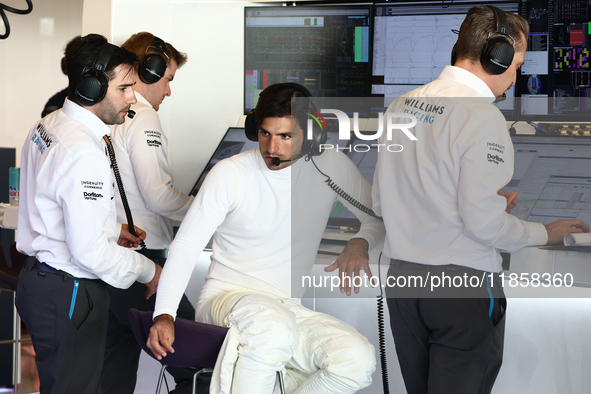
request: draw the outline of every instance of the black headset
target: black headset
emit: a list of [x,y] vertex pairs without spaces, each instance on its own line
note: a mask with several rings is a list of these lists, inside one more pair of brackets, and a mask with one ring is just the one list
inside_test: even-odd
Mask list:
[[[164,75],[167,65],[166,45],[164,41],[154,35],[154,40],[152,45],[146,49],[146,52],[138,68],[138,75],[143,82],[147,84],[152,84],[158,82]],[[152,53],[148,54],[147,52],[151,47],[160,53]]]
[[[307,139],[307,125],[300,125],[304,133],[304,140],[300,155],[309,157],[314,156],[318,156],[323,152],[319,147],[326,142],[328,138],[327,130],[318,126],[318,124],[313,119],[313,130],[312,139]],[[248,114],[245,120],[245,133],[248,139],[252,141],[258,141],[258,133],[255,109],[252,109]],[[295,97],[296,99],[309,98],[311,97],[311,93],[304,87],[295,83],[284,83],[284,85],[289,86],[300,92],[305,97]],[[314,103],[310,98],[308,108],[316,111]],[[314,111],[308,110],[308,119],[312,119],[309,113]]]
[[83,69],[82,74],[78,82],[76,89],[76,100],[83,106],[91,106],[96,104],[103,100],[108,89],[109,79],[106,73],[106,69],[111,56],[118,47],[112,44],[106,43],[97,54],[91,66]]
[[[513,60],[514,54],[514,48],[515,40],[509,34],[509,30],[505,12],[494,6],[487,6],[493,11],[495,28],[494,31],[489,32],[487,40],[481,52],[480,60],[483,67],[490,73],[494,75],[499,75],[504,73],[510,66]],[[456,45],[452,48],[451,63],[453,66],[457,58]]]

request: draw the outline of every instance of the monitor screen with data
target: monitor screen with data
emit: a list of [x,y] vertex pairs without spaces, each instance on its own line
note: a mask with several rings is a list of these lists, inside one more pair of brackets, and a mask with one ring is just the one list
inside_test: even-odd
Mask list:
[[535,121],[588,121],[591,115],[591,61],[590,57],[591,45],[591,2],[571,0],[521,0],[519,13],[529,22],[530,31],[525,59],[518,81],[518,91],[521,98],[520,119]]
[[[422,85],[437,79],[444,67],[451,64],[451,51],[458,37],[452,30],[459,30],[462,23],[469,9],[476,5],[493,5],[508,12],[518,13],[518,1],[459,2],[442,5],[441,1],[424,1],[420,2],[400,1],[399,2],[375,3],[372,85],[372,96],[384,97],[384,108],[388,106],[394,99]],[[495,104],[508,120],[515,120],[517,114],[514,101],[515,89],[511,88],[506,93],[507,98]]]
[[306,87],[314,97],[369,97],[371,83],[372,5],[327,4],[316,6],[245,7],[244,109],[246,113],[256,106],[260,92],[268,86],[276,83],[289,82],[297,83]]

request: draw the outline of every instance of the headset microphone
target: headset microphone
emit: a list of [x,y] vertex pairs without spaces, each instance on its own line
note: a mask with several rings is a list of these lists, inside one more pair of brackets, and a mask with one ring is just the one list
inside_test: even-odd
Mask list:
[[127,116],[131,119],[133,119],[134,115],[135,117],[136,112],[130,109],[129,109],[127,113]]
[[306,155],[302,153],[299,154],[299,155],[294,158],[289,159],[285,160],[281,160],[278,158],[273,158],[272,163],[275,166],[279,166],[281,163],[293,161],[297,160],[302,157]]

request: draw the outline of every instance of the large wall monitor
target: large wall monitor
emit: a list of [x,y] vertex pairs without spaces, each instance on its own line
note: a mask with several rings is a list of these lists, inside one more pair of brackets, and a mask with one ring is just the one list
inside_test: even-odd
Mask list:
[[314,97],[369,97],[371,80],[372,5],[344,5],[315,6],[253,7],[245,7],[245,97],[244,105],[245,113],[255,107],[260,92],[269,85],[282,82],[296,82],[309,89]]
[[513,179],[504,189],[510,192],[518,191],[517,206],[511,213],[520,219],[547,224],[560,218],[571,219],[581,219],[587,223],[591,223],[591,139],[585,137],[543,136],[519,135],[512,137],[515,154],[515,169]]
[[[384,97],[384,108],[389,105],[393,99],[437,78],[445,66],[450,65],[451,51],[458,38],[452,30],[459,30],[468,10],[476,5],[493,5],[506,11],[516,13],[518,9],[517,1],[503,1],[473,2],[469,1],[453,2],[430,1],[420,2],[402,2],[376,3],[375,8],[372,95]],[[497,104],[507,119],[514,120],[515,114],[513,97],[515,91],[511,89],[506,93],[509,98]]]
[[521,0],[519,12],[530,23],[530,32],[525,60],[519,80],[519,90],[521,98],[521,110],[520,119],[526,120],[571,121],[589,121],[591,112],[591,61],[590,57],[591,43],[591,5],[590,1],[544,0]]

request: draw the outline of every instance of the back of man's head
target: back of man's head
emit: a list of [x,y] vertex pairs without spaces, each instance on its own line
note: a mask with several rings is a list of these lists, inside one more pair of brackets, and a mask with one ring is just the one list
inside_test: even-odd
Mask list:
[[[146,55],[158,53],[158,49],[154,47],[154,42],[155,36],[148,32],[140,32],[133,35],[122,44],[122,47],[134,53],[138,56],[138,61],[135,66],[135,70],[137,73],[139,65],[140,65]],[[181,67],[186,63],[188,58],[186,54],[178,51],[174,46],[166,42],[164,52],[166,55],[165,60],[169,63],[171,58],[175,60],[179,69]]]
[[310,92],[304,87],[298,84],[292,83],[280,83],[269,86],[261,92],[255,110],[256,127],[258,129],[266,118],[293,116],[298,120],[300,127],[305,127],[308,115],[305,106],[298,105],[294,107],[292,112],[292,104],[291,99],[300,97],[302,98],[311,97]]
[[[496,33],[498,21],[496,20],[494,11],[488,6],[475,6],[469,10],[465,19],[461,26],[456,47],[456,53],[457,59],[466,59],[475,62],[480,62],[481,55],[489,37],[489,34],[493,32],[492,37],[501,35]],[[509,43],[512,38],[515,42],[514,48],[515,52],[524,51],[527,43],[522,40],[527,39],[529,32],[529,26],[527,22],[523,17],[509,12],[505,12],[499,9],[499,11],[505,14],[508,26]]]
[[[77,94],[78,85],[83,74],[92,68],[97,60],[98,55],[108,42],[104,36],[96,34],[90,34],[83,37],[78,36],[71,40],[67,45],[65,51],[65,59],[67,72],[69,83],[69,99],[80,104],[81,99]],[[101,71],[107,76],[107,81],[111,79],[115,76],[115,69],[121,65],[125,65],[132,69],[137,60],[136,55],[122,48],[110,44],[113,48],[105,68]]]

